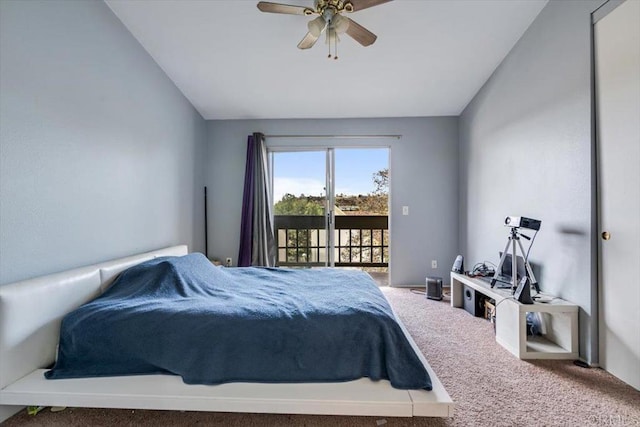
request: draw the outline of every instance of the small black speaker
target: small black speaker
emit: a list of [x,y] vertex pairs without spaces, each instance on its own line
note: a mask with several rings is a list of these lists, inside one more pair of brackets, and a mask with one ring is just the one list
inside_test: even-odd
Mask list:
[[460,273],[460,274],[464,273],[464,258],[462,255],[458,255],[455,260],[451,271],[456,273]]
[[528,281],[528,277],[524,276],[521,280],[517,288],[514,293],[514,298],[518,301],[523,304],[532,304],[534,303],[531,297],[530,290],[530,286]]
[[484,315],[483,308],[481,309],[480,299],[476,291],[472,288],[464,285],[463,290],[463,306],[465,310],[474,316],[479,317],[483,317]]
[[438,277],[426,277],[426,297],[430,299],[437,300],[443,300],[443,291],[442,278]]

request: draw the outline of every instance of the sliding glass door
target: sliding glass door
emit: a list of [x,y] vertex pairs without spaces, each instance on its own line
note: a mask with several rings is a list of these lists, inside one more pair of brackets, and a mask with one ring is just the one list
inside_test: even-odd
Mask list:
[[327,266],[332,265],[330,254],[328,236],[329,217],[327,215],[329,203],[327,188],[327,150],[317,151],[271,152],[271,165],[274,202],[274,223],[278,250],[275,264],[281,266],[300,267]]
[[334,152],[334,178],[335,182],[333,247],[335,266],[357,268],[365,270],[380,278],[386,278],[389,261],[389,213],[388,209],[389,195],[389,177],[388,170],[389,150],[385,148],[336,148]]
[[272,150],[270,155],[273,187],[276,236],[278,244],[277,265],[296,267],[333,266],[348,268],[358,268],[377,273],[386,273],[389,261],[388,201],[389,197],[388,148],[337,148],[329,147],[312,151],[284,151]]

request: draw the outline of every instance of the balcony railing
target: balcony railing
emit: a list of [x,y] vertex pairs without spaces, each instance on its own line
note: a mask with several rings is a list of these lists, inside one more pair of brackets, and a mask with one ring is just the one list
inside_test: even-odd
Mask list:
[[[389,257],[389,251],[388,216],[358,216],[340,215],[334,217],[335,221],[334,242],[335,247],[334,253],[335,267],[388,267]],[[309,267],[327,265],[327,232],[325,228],[325,216],[276,215],[274,218],[276,239],[278,248],[277,257],[277,266],[300,266]]]

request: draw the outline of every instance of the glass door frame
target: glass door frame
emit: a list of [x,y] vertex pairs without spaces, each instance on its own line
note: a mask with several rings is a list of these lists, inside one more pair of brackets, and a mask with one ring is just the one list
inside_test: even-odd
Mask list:
[[[325,163],[325,230],[326,234],[325,245],[326,257],[325,266],[330,267],[335,267],[335,255],[334,251],[335,239],[334,232],[335,228],[334,213],[333,207],[335,203],[335,151],[334,147],[321,146],[315,147],[310,146],[308,147],[267,147],[270,182],[270,191],[273,196],[274,192],[274,155],[278,153],[317,152],[326,152]],[[277,201],[273,200],[274,206]]]
[[326,160],[325,164],[326,168],[326,211],[326,224],[325,229],[327,233],[327,240],[326,244],[327,256],[327,267],[335,267],[335,214],[334,210],[335,202],[335,149],[330,147],[326,148],[326,149]]

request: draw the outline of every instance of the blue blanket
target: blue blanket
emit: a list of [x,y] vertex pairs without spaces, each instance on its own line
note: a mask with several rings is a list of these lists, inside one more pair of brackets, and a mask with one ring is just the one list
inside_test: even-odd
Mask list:
[[145,262],[126,270],[104,294],[67,315],[62,322],[58,358],[53,368],[44,374],[49,379],[166,373],[180,375],[188,384],[217,384],[237,381],[275,383],[306,382],[338,382],[367,377],[373,380],[389,379],[393,387],[404,389],[432,389],[429,376],[395,319],[387,301],[367,273],[334,269],[302,270],[271,268],[222,268],[213,266],[201,253],[181,257],[164,257]]

